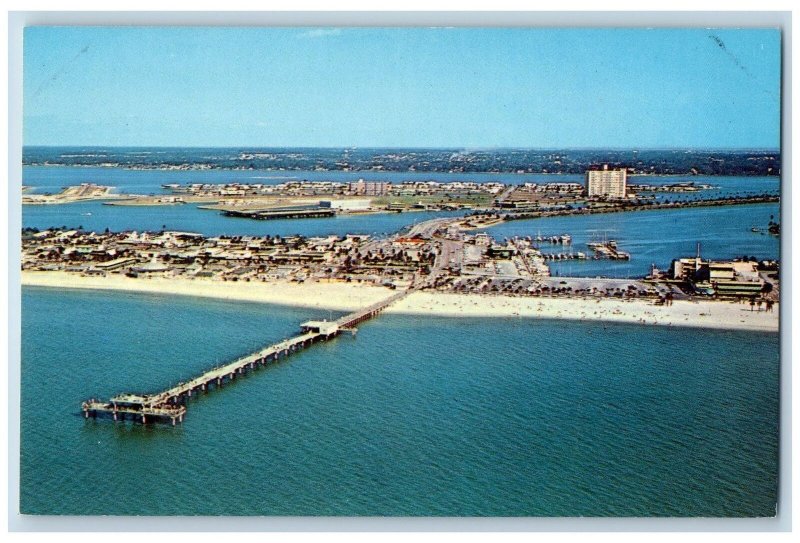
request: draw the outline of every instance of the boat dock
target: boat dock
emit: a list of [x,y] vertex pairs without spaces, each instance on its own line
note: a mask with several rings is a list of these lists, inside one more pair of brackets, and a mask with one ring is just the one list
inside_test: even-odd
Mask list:
[[537,235],[533,240],[540,243],[545,242],[555,245],[557,244],[564,245],[571,245],[572,241],[572,237],[568,234],[554,235],[549,235],[542,236],[541,234],[537,234]]
[[149,422],[170,422],[174,426],[183,420],[186,413],[186,402],[194,394],[205,393],[214,388],[222,388],[226,382],[230,382],[245,373],[278,361],[317,342],[333,339],[343,331],[355,332],[355,325],[374,317],[394,302],[406,296],[416,289],[412,288],[398,293],[372,305],[344,316],[335,321],[309,321],[301,324],[301,334],[274,344],[225,364],[210,369],[195,378],[158,393],[152,394],[123,393],[104,401],[93,398],[82,403],[82,410],[86,418],[96,418],[98,414],[111,416],[116,421],[124,421],[127,417],[145,424]]
[[575,253],[572,252],[568,253],[543,253],[542,256],[545,260],[555,261],[566,260],[584,260],[588,259],[587,255],[582,252],[577,252]]
[[592,249],[595,253],[595,258],[604,258],[614,260],[630,260],[630,254],[618,248],[616,241],[610,240],[608,241],[587,243],[588,247]]
[[332,217],[336,215],[335,211],[331,209],[319,208],[289,208],[248,211],[230,210],[223,211],[223,214],[230,217],[248,218],[262,220],[289,219]]

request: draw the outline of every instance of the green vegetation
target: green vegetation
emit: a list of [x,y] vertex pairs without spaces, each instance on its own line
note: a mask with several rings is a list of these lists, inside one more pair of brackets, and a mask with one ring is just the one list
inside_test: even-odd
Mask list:
[[487,206],[493,203],[494,195],[488,193],[474,194],[448,194],[437,195],[415,195],[393,196],[385,196],[372,198],[372,206],[384,206],[393,203],[398,203],[411,206],[418,203],[429,204],[467,204],[475,206]]

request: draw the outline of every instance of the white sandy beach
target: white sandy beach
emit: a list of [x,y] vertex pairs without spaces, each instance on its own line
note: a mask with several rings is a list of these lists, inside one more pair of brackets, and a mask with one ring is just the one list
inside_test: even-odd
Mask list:
[[742,303],[703,301],[675,301],[672,306],[655,306],[652,300],[638,299],[623,300],[611,299],[524,297],[417,292],[387,309],[386,313],[400,313],[448,316],[519,317],[534,317],[583,321],[617,322],[650,325],[683,326],[777,332],[779,323],[779,304],[775,304],[773,312],[751,311],[749,304]]
[[257,282],[230,282],[206,279],[164,278],[131,278],[120,275],[109,275],[105,277],[94,277],[62,272],[36,272],[22,271],[21,284],[28,286],[40,286],[60,288],[110,290],[179,295],[277,304],[281,305],[349,311],[361,308],[381,300],[396,292],[387,288],[349,283],[305,283],[301,284],[285,281]]
[[[652,300],[636,300],[532,297],[525,297],[427,292],[417,292],[387,308],[386,313],[464,317],[530,317],[659,325],[751,330],[777,332],[779,321],[779,304],[775,305],[773,312],[751,311],[748,303],[700,301],[675,301],[672,306],[654,306]],[[122,276],[88,277],[62,272],[26,272],[21,273],[22,285],[61,288],[111,290],[205,297],[324,309],[348,311],[364,307],[397,293],[387,288],[349,283],[231,282],[197,279],[169,279],[163,278],[135,279]]]

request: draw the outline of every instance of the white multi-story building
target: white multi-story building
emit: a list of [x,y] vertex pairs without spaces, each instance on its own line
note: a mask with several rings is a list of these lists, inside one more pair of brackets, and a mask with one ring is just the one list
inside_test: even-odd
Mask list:
[[602,170],[590,170],[586,172],[586,186],[588,197],[596,196],[612,198],[626,198],[626,190],[627,172],[625,168],[613,169],[609,169],[608,165],[604,165]]
[[364,179],[359,179],[358,181],[348,183],[348,194],[374,196],[382,196],[388,194],[391,187],[391,182],[371,181],[364,181]]

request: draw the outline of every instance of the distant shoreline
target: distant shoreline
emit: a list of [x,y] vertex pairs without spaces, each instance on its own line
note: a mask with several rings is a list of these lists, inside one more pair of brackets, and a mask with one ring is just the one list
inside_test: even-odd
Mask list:
[[314,148],[282,147],[222,147],[200,148],[184,147],[144,148],[124,147],[55,147],[25,146],[21,162],[24,167],[96,167],[108,169],[197,172],[206,170],[311,173],[322,176],[348,174],[361,177],[387,175],[403,175],[500,176],[524,178],[531,175],[584,175],[586,171],[605,163],[610,167],[627,169],[628,175],[650,177],[654,175],[683,176],[779,176],[781,172],[781,149],[615,148],[528,148],[512,147],[494,148],[336,147]]
[[[374,174],[385,175],[389,174],[398,175],[484,175],[488,176],[497,175],[526,177],[534,175],[547,176],[583,176],[586,172],[528,172],[508,171],[460,171],[438,170],[392,170],[386,169],[377,171],[366,169],[342,170],[333,169],[323,170],[235,167],[218,166],[207,163],[200,163],[187,167],[161,164],[150,166],[115,164],[99,164],[27,163],[23,162],[21,167],[42,167],[97,169],[119,169],[127,171],[138,171],[187,172],[192,173],[208,171],[243,171],[266,172],[305,173],[310,172],[316,174],[349,174],[356,175],[366,178]],[[656,173],[643,171],[630,173],[628,177],[640,177],[644,178],[659,177],[713,178],[718,177],[772,177],[781,178],[782,172],[750,172],[698,173],[687,172],[681,173]]]
[[[610,322],[649,325],[771,332],[779,332],[779,303],[772,312],[752,311],[746,303],[708,301],[675,301],[672,306],[654,306],[652,300],[642,299],[619,300],[615,299],[536,297],[517,297],[497,295],[460,294],[422,291],[414,293],[387,309],[385,313],[453,317],[484,317],[564,319],[569,321]],[[337,282],[300,284],[282,281],[263,282],[226,282],[198,279],[135,279],[122,276],[86,277],[65,272],[38,272],[22,271],[21,276],[22,285],[66,289],[112,290],[118,291],[200,297],[280,305],[321,310],[352,311],[391,296],[395,291],[379,286]]]

